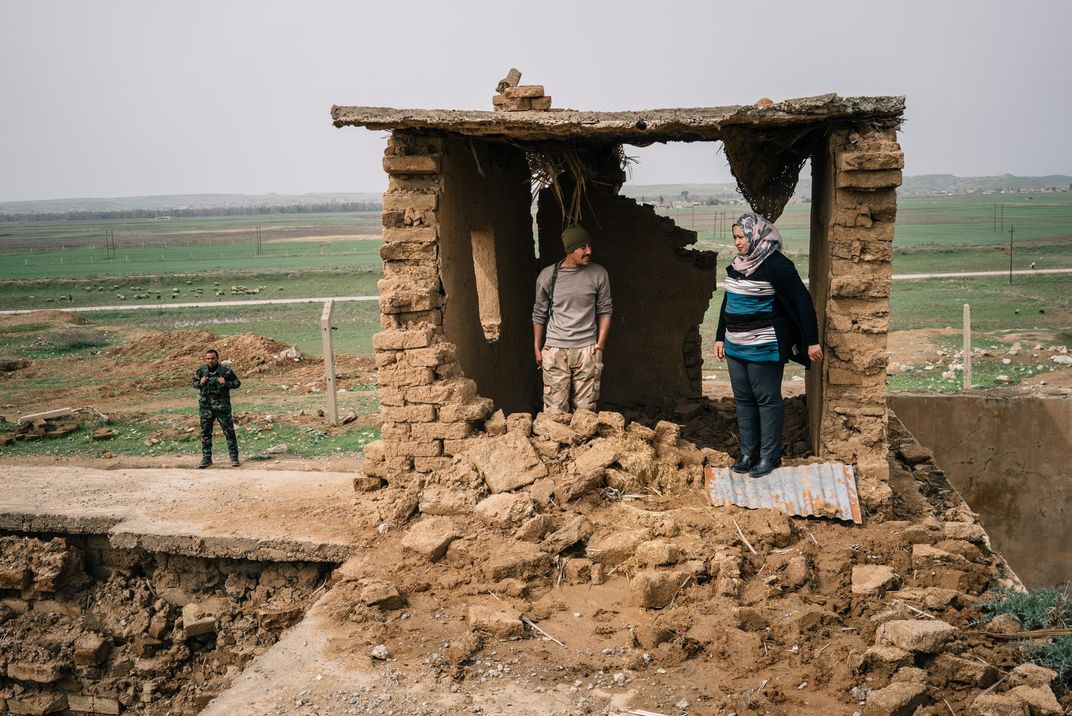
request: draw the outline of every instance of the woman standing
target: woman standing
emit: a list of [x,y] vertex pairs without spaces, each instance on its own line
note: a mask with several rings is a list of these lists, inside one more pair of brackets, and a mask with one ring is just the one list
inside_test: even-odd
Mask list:
[[793,263],[780,252],[782,243],[779,231],[765,218],[753,212],[740,217],[732,227],[737,255],[726,269],[725,292],[720,312],[715,345],[716,357],[728,360],[730,380],[735,400],[741,455],[731,470],[758,478],[768,474],[780,464],[785,409],[781,394],[781,384],[786,361],[792,359],[806,366],[820,362],[823,356],[818,337],[817,319],[810,296]]

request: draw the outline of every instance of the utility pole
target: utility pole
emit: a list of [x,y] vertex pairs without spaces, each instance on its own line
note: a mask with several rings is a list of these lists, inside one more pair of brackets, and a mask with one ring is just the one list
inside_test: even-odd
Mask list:
[[993,231],[996,233],[998,229],[997,226],[998,210],[996,202],[994,208],[993,227]]
[[1013,281],[1013,248],[1014,226],[1010,225],[1010,229],[1009,231],[1010,235],[1009,254],[1009,284],[1011,285]]
[[332,336],[333,300],[327,300],[323,308],[320,321],[326,382],[327,412],[326,416],[330,425],[337,426],[338,422],[336,378],[334,363],[333,344]]
[[969,390],[972,385],[972,362],[971,339],[971,319],[970,304],[965,303],[963,307],[963,390]]

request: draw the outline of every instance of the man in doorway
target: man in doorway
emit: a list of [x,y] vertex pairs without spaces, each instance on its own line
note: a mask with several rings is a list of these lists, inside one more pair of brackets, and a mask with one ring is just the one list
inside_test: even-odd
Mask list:
[[591,261],[592,251],[590,235],[584,227],[577,225],[565,228],[562,235],[565,256],[563,260],[543,269],[537,279],[533,319],[535,359],[543,375],[543,406],[546,411],[572,412],[580,409],[595,410],[599,398],[604,349],[611,323],[612,305],[609,276],[603,267]]
[[202,462],[196,467],[203,469],[212,465],[212,439],[213,423],[218,421],[226,439],[232,467],[239,467],[238,447],[231,409],[230,390],[240,387],[240,380],[230,368],[220,364],[218,351],[210,348],[205,353],[205,365],[198,368],[193,377],[192,386],[199,391],[199,407],[202,453]]

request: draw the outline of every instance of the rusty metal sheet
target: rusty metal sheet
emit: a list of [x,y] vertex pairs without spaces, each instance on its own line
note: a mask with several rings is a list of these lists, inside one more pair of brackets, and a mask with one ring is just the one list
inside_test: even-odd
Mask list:
[[762,478],[753,478],[746,474],[733,473],[729,468],[705,467],[706,490],[712,504],[716,506],[735,505],[750,508],[763,508],[778,509],[792,515],[831,518],[858,523],[862,522],[860,504],[852,466],[827,461],[827,463],[780,467]]

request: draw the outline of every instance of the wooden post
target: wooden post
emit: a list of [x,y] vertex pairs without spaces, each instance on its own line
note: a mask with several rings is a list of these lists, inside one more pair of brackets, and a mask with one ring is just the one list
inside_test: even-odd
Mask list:
[[323,355],[326,379],[327,411],[326,415],[330,424],[334,426],[338,425],[338,420],[336,386],[336,379],[334,365],[332,330],[333,300],[327,300],[324,305],[320,321],[323,347]]
[[972,386],[972,359],[971,336],[971,321],[970,304],[965,303],[963,307],[963,390],[970,390]]

